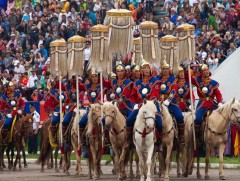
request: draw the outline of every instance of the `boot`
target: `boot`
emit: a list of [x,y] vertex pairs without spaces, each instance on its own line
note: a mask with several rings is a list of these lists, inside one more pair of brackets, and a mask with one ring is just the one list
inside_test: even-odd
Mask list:
[[196,125],[195,123],[195,130],[196,144],[197,148],[201,147],[202,143],[202,136],[201,129],[201,125]]
[[126,127],[126,133],[127,141],[125,147],[125,149],[132,149],[133,147],[133,127]]
[[163,146],[162,142],[163,138],[163,133],[162,132],[158,132],[156,129],[156,137],[157,139],[155,143],[155,151],[158,152],[163,152]]
[[56,124],[55,126],[51,126],[50,129],[52,136],[52,141],[54,144],[58,144],[57,132],[58,130]]
[[110,141],[109,132],[106,128],[104,131],[105,135],[104,142],[104,146],[110,146],[111,145]]
[[185,134],[184,136],[185,128],[185,124],[184,123],[182,124],[178,124],[179,138],[179,143],[181,144],[185,144]]
[[86,137],[84,133],[85,128],[79,128],[80,142],[81,147],[86,147]]
[[3,127],[1,132],[2,136],[2,142],[3,146],[6,146],[8,143],[8,129],[3,129]]
[[62,126],[62,131],[63,139],[65,139],[67,135],[66,131],[68,127],[69,126]]

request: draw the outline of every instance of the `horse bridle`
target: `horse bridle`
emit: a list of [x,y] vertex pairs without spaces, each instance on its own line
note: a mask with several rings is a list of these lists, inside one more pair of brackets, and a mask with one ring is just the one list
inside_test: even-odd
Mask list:
[[[107,117],[110,117],[112,119],[109,125],[110,126],[105,128],[109,131],[110,131],[111,134],[114,134],[114,132],[116,136],[119,135],[119,134],[124,132],[125,126],[119,131],[121,132],[119,132],[114,128],[112,126],[114,121],[116,117],[116,115],[114,111],[114,116],[110,115],[106,115],[105,114],[104,119]],[[113,131],[111,131],[112,128]]]

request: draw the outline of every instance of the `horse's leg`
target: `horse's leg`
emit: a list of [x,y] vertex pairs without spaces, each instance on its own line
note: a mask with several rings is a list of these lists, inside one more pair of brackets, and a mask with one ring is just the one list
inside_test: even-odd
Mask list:
[[136,150],[139,157],[140,172],[140,181],[144,181],[145,179],[144,173],[145,167],[144,169],[145,166],[142,153],[140,149],[139,150],[138,146],[136,146]]
[[115,161],[114,166],[115,170],[117,175],[118,175],[118,178],[120,178],[120,165],[119,161],[120,157],[118,150],[118,148],[114,145],[113,144],[112,148],[114,152],[115,156],[114,157],[114,163]]
[[177,177],[181,177],[180,168],[180,151],[178,147],[177,149],[176,156],[177,170]]
[[129,168],[129,176],[127,177],[131,178],[134,178],[133,169],[133,158],[134,152],[132,149],[130,152]]
[[220,144],[219,147],[219,177],[221,180],[225,180],[225,177],[223,171],[223,152],[224,154],[225,145],[224,144]]
[[170,165],[170,158],[172,150],[173,144],[174,143],[169,143],[171,144],[167,145],[167,153],[165,161],[165,173],[164,180],[169,180]]
[[139,179],[140,177],[139,163],[139,158],[137,152],[135,152],[135,156],[136,168],[136,179]]
[[92,155],[93,165],[93,170],[94,174],[93,172],[93,178],[94,180],[98,179],[98,175],[97,164],[97,154],[95,148],[95,141],[93,141],[93,145],[90,146],[91,151]]
[[[57,162],[58,157],[58,153],[59,149],[57,148],[56,148],[54,153],[55,163],[55,172],[59,172],[58,165],[58,160]],[[61,162],[61,160],[59,161]],[[61,165],[61,163],[59,164]],[[52,154],[51,153],[51,155],[52,155]]]
[[205,166],[205,178],[206,180],[210,179],[208,172],[209,172],[209,164],[210,152],[210,148],[208,144],[206,142],[206,151]]
[[11,151],[9,146],[7,146],[6,153],[8,161],[8,169],[11,170],[13,165],[12,165],[10,157],[10,151]]
[[22,154],[24,162],[24,168],[27,168],[28,166],[26,160],[26,156],[24,148],[22,150]]
[[[197,156],[197,178],[200,179],[202,178],[200,171],[200,156]],[[194,164],[194,156],[192,159],[191,166],[191,170],[193,170]]]
[[151,181],[154,175],[150,174],[152,173],[151,167],[152,169],[152,160],[154,148],[154,143],[148,148],[147,159],[147,164],[146,162],[147,166],[147,177],[146,181]]
[[50,164],[50,168],[54,168],[54,159],[52,151],[49,159],[50,161],[49,166]]

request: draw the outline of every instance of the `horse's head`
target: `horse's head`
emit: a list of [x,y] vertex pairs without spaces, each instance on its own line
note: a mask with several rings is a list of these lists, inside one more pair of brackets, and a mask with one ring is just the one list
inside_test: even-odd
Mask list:
[[24,136],[28,137],[26,136],[31,136],[33,133],[33,122],[34,120],[32,115],[31,114],[27,114],[25,115],[24,115],[22,119],[23,119],[23,122]]
[[101,105],[98,103],[94,104],[89,105],[90,109],[89,116],[90,114],[91,119],[93,122],[93,124],[97,124],[100,125],[101,123],[101,115],[102,117],[101,112]]
[[105,127],[106,125],[107,129],[110,129],[113,123],[113,122],[116,118],[117,111],[117,107],[114,104],[114,102],[110,103],[112,102],[105,102],[103,105],[103,112],[105,120]]
[[232,122],[232,123],[236,124],[240,126],[240,101],[239,101],[234,98],[231,102],[230,107],[231,110],[230,119]]
[[146,128],[150,130],[153,130],[155,126],[155,118],[157,111],[157,109],[155,105],[155,100],[153,101],[149,101],[144,99],[142,106],[139,111],[140,114],[142,114],[143,121],[144,123]]

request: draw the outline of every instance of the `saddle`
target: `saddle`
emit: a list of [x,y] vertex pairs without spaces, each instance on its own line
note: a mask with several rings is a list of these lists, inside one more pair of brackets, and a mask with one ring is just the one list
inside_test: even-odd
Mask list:
[[[58,144],[54,143],[53,138],[52,131],[51,133],[50,127],[50,125],[48,129],[49,136],[49,140],[51,147],[55,148],[59,146]],[[56,125],[57,129],[57,139],[59,140],[60,137],[59,132],[59,124]]]

